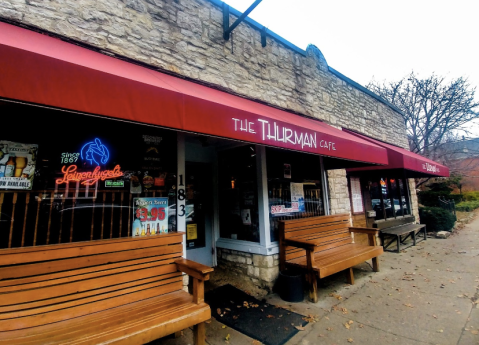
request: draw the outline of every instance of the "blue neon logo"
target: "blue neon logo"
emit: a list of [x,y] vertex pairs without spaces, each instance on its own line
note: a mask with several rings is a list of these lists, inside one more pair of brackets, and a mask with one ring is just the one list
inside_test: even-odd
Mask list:
[[90,162],[91,165],[96,164],[97,166],[101,164],[106,164],[109,159],[109,151],[107,147],[101,143],[100,139],[95,138],[95,140],[84,145],[81,150],[81,156],[82,160],[86,160]]

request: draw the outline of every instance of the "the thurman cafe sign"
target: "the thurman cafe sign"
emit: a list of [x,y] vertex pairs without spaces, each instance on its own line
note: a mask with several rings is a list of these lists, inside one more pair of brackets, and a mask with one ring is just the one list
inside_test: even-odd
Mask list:
[[247,119],[242,119],[232,118],[235,132],[245,132],[259,136],[262,141],[272,141],[276,143],[280,142],[292,145],[300,149],[307,147],[317,149],[318,147],[329,151],[336,151],[335,142],[323,140],[318,140],[316,132],[302,131],[295,130],[278,124],[274,120],[273,122],[262,119],[258,119],[256,123]]

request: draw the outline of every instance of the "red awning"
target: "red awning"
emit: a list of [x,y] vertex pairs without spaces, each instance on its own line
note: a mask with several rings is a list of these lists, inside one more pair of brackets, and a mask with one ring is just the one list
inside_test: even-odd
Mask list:
[[359,162],[378,164],[387,164],[386,150],[381,147],[325,124],[201,85],[114,58],[38,33],[0,22],[0,97],[86,113],[100,115],[175,129],[312,153]]
[[364,168],[356,168],[348,169],[348,172],[353,172],[377,170],[385,170],[402,169],[406,170],[406,176],[411,177],[449,177],[449,168],[434,161],[399,147],[379,141],[363,135],[344,129],[342,130],[346,132],[380,146],[384,147],[387,151],[389,164],[382,166],[375,166]]

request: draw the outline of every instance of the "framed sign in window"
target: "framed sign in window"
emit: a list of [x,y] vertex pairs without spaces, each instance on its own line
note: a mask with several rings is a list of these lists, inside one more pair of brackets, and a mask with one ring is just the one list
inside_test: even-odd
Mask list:
[[362,195],[360,182],[360,178],[358,177],[350,177],[350,188],[352,201],[352,205],[353,213],[363,213],[364,211]]

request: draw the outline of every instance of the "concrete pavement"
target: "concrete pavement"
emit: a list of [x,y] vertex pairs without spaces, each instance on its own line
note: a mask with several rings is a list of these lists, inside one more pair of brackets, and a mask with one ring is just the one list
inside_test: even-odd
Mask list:
[[[479,252],[479,216],[473,221],[447,239],[430,238],[400,253],[386,253],[380,257],[380,272],[373,273],[369,264],[365,263],[355,268],[356,285],[348,286],[343,275],[339,274],[320,280],[319,291],[319,302],[315,304],[305,301],[301,303],[291,303],[282,301],[277,295],[271,295],[266,298],[268,303],[284,307],[304,315],[312,315],[317,321],[309,324],[301,331],[288,341],[286,345],[341,344],[353,344],[382,345],[386,343],[411,345],[428,344],[457,345],[470,345],[479,344]],[[230,334],[229,345],[255,344],[252,339],[213,320],[207,326],[207,343],[211,345],[226,344],[225,337]],[[192,344],[192,333],[188,329],[181,338],[173,339],[163,339],[154,343],[160,345],[181,345]]]

